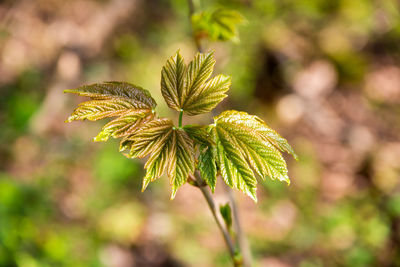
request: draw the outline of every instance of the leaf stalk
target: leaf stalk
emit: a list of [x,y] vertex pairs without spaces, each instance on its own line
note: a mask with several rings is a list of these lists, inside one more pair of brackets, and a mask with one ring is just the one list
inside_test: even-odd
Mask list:
[[183,111],[181,108],[179,116],[179,128],[182,128],[182,123]]

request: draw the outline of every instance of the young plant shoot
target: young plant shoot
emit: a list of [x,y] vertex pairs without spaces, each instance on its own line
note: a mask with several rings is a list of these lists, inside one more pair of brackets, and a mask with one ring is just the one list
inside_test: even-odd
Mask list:
[[[92,100],[81,103],[67,120],[68,122],[85,119],[94,121],[105,118],[112,118],[94,139],[94,141],[107,141],[110,137],[121,138],[120,151],[130,158],[148,158],[145,166],[146,174],[143,179],[142,192],[152,182],[166,174],[172,187],[171,199],[174,198],[179,188],[186,183],[199,187],[223,236],[234,266],[250,266],[250,254],[244,243],[245,238],[241,231],[238,213],[234,199],[230,191],[232,209],[228,203],[220,207],[218,217],[218,210],[207,186],[214,193],[219,175],[229,187],[241,191],[257,202],[257,175],[262,179],[271,179],[290,183],[286,163],[280,152],[286,152],[298,159],[289,143],[257,116],[233,110],[225,111],[213,118],[213,123],[206,125],[182,125],[183,115],[192,116],[211,112],[225,97],[231,85],[231,76],[220,74],[212,77],[215,61],[213,52],[202,53],[201,40],[206,38],[212,41],[239,41],[237,26],[246,20],[238,13],[232,10],[220,9],[195,13],[193,2],[188,0],[193,37],[199,52],[187,66],[179,50],[167,60],[161,71],[161,93],[168,106],[177,111],[178,126],[169,118],[160,118],[155,111],[156,103],[148,91],[138,86],[125,82],[109,82],[87,85],[66,92],[88,97]],[[234,217],[237,234],[233,234],[232,219]]]
[[187,66],[179,51],[169,59],[161,70],[161,92],[168,106],[179,112],[179,125],[175,126],[170,118],[160,118],[155,111],[156,103],[148,91],[138,86],[124,82],[107,82],[83,86],[76,89],[64,91],[88,97],[92,100],[81,103],[67,120],[69,122],[76,120],[96,120],[113,117],[114,119],[104,125],[100,133],[95,137],[93,141],[107,141],[109,137],[120,138],[120,151],[130,158],[143,158],[149,156],[145,165],[146,174],[143,180],[142,192],[146,189],[149,183],[154,181],[166,173],[172,188],[171,199],[175,197],[177,190],[191,178],[197,169],[213,193],[215,189],[218,175],[222,177],[225,183],[231,187],[241,191],[256,201],[257,175],[262,179],[270,178],[290,183],[286,163],[280,152],[286,152],[296,157],[295,153],[287,141],[257,116],[233,110],[225,111],[215,117],[211,125],[182,125],[182,114],[191,116],[210,112],[225,98],[231,84],[231,77],[221,74],[211,77],[215,63],[213,52],[197,54]]

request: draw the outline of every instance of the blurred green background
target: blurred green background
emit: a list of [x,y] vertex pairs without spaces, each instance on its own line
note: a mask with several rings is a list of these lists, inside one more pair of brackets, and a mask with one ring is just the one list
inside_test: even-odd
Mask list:
[[[126,159],[119,153],[117,140],[105,143],[90,142],[105,122],[78,122],[67,124],[63,122],[82,98],[62,94],[63,90],[86,83],[110,80],[127,80],[148,89],[157,101],[159,114],[177,116],[165,105],[160,92],[160,70],[166,59],[179,48],[188,61],[197,51],[191,38],[186,0],[5,0],[0,3],[0,266],[105,266],[118,267],[141,266],[231,266],[224,243],[199,191],[190,185],[184,185],[173,202],[169,200],[170,188],[165,177],[151,184],[144,193],[140,193],[144,162]],[[247,18],[247,24],[239,27],[240,43],[205,42],[208,49],[216,49],[216,72],[233,75],[233,84],[228,98],[219,105],[215,113],[232,108],[258,115],[290,141],[300,158],[298,163],[287,157],[292,185],[269,181],[259,183],[257,205],[241,193],[237,194],[244,229],[248,236],[255,266],[285,267],[290,266],[400,266],[400,12],[400,3],[395,0],[230,0],[197,0],[197,10],[222,6],[238,10]],[[219,181],[214,199],[221,204],[227,202],[223,184]],[[184,123],[211,123],[211,115],[184,118]]]

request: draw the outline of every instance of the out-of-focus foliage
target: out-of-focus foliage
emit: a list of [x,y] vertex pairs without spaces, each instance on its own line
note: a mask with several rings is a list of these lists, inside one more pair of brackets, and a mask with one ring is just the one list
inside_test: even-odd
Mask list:
[[244,23],[245,21],[244,17],[237,11],[223,8],[221,8],[211,11],[203,11],[192,15],[191,19],[195,38],[201,39],[202,38],[208,38],[214,41],[227,41],[231,40],[235,42],[239,42],[239,35],[238,31],[237,26]]
[[[182,186],[174,201],[169,204],[168,179],[158,179],[142,194],[138,192],[145,174],[142,162],[121,157],[115,140],[100,145],[90,141],[101,128],[101,122],[63,124],[72,106],[84,100],[62,94],[63,90],[76,87],[83,83],[105,80],[127,80],[148,89],[158,104],[157,109],[161,116],[177,116],[164,104],[160,88],[160,71],[166,59],[178,49],[185,58],[191,58],[195,53],[188,17],[187,1],[63,0],[9,0],[1,2],[0,29],[0,266],[231,266],[218,232],[198,190],[187,185]],[[399,179],[400,153],[400,49],[400,6],[397,0],[374,1],[266,0],[194,0],[197,11],[219,6],[240,12],[247,20],[246,25],[239,26],[240,43],[212,42],[208,49],[215,49],[216,72],[233,76],[228,99],[217,106],[215,114],[188,117],[183,122],[192,125],[208,124],[224,109],[245,110],[265,120],[294,146],[301,160],[296,162],[287,156],[291,186],[265,179],[257,189],[258,204],[254,205],[249,198],[238,194],[243,230],[248,234],[255,266],[400,266],[400,183]],[[227,203],[222,180],[218,177],[215,195],[219,205]]]

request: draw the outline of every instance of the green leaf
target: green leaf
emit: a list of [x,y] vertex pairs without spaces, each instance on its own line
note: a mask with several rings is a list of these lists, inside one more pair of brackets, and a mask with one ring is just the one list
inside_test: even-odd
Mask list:
[[198,91],[198,92],[190,95],[185,103],[184,109],[188,115],[195,115],[209,112],[228,95],[224,93],[228,91],[231,85],[231,77],[224,75],[219,75],[204,83]]
[[178,111],[183,111],[188,115],[196,115],[209,112],[228,95],[224,94],[229,88],[231,84],[231,77],[224,75],[219,75],[210,79],[215,64],[215,60],[213,56],[213,52],[202,54],[199,52],[186,68],[182,57],[178,51],[174,56],[170,58],[162,69],[161,88],[164,99],[169,107]]
[[225,182],[230,186],[238,189],[244,192],[256,201],[256,187],[257,181],[251,168],[257,172],[263,178],[268,177],[282,181],[290,182],[287,172],[286,163],[279,150],[288,152],[296,157],[291,147],[287,141],[269,127],[260,119],[256,116],[250,115],[244,112],[232,111],[226,111],[214,118],[214,124],[211,129],[212,137],[217,145],[217,152],[216,161]]
[[167,141],[169,137],[172,133],[173,129],[173,125],[170,119],[163,118],[159,118],[151,121],[142,126],[139,130],[132,134],[127,136],[121,140],[121,144],[125,144],[129,143],[129,146],[123,145],[120,146],[126,148],[124,149],[129,149],[128,157],[133,158],[143,158],[156,150]]
[[197,53],[195,57],[189,64],[187,69],[186,78],[186,88],[184,96],[184,101],[183,108],[186,113],[185,106],[191,97],[200,93],[202,85],[209,79],[212,74],[215,63],[215,59],[213,57],[214,52],[212,51],[208,53]]
[[184,128],[183,129],[196,144],[209,146],[207,145],[213,145],[214,143],[210,135],[207,130],[207,126],[193,125],[186,125],[182,127]]
[[199,159],[198,168],[200,171],[201,177],[204,179],[211,189],[211,190],[214,194],[215,191],[216,183],[217,179],[217,175],[216,158],[217,154],[216,147],[213,145],[206,146],[202,145],[201,147],[200,145],[200,152]]
[[128,113],[135,114],[139,117],[143,117],[146,113],[147,114],[151,113],[151,109],[138,109],[133,107],[131,99],[112,98],[114,99],[101,100],[97,100],[87,101],[79,104],[70,117],[68,118],[67,122],[71,122],[75,120],[82,120],[87,119],[93,121],[109,117],[115,117],[125,115]]
[[255,201],[257,201],[256,192],[256,188],[257,182],[255,177],[239,148],[238,144],[235,141],[234,137],[230,136],[223,128],[217,126],[211,130],[215,141],[217,145],[217,163],[220,170],[221,175],[224,180],[229,186],[237,189],[243,192],[249,196]]
[[207,37],[211,40],[216,41],[226,41],[231,40],[235,42],[239,41],[239,37],[238,33],[237,26],[244,23],[246,20],[239,12],[232,10],[224,8],[220,8],[213,11],[205,11],[197,13],[192,16],[192,22],[194,33],[197,38]]
[[233,110],[229,110],[222,113],[213,120],[218,121],[232,123],[236,125],[240,125],[248,129],[256,129],[257,135],[259,137],[263,140],[271,143],[282,152],[286,152],[290,154],[298,161],[298,158],[293,149],[286,140],[275,131],[271,128],[262,120],[258,117],[254,115],[250,115],[247,113]]
[[172,186],[172,190],[171,199],[174,198],[178,188],[184,184],[187,180],[189,174],[193,174],[194,170],[194,153],[193,142],[185,132],[181,129],[175,129],[176,139],[175,152],[171,155],[170,164],[167,171],[170,179],[170,183]]
[[71,90],[66,90],[63,92],[78,94],[82,96],[90,97],[92,100],[81,103],[78,106],[67,120],[69,122],[76,120],[83,120],[87,119],[93,121],[110,117],[118,117],[105,125],[102,130],[94,139],[96,141],[106,141],[111,136],[116,138],[128,135],[137,129],[140,125],[154,117],[154,109],[156,105],[155,101],[150,95],[148,91],[137,86],[124,82],[105,82],[102,83],[87,85]]
[[178,50],[174,56],[167,60],[166,65],[162,67],[161,78],[161,91],[164,98],[168,106],[173,109],[179,111],[183,105],[185,94],[185,87],[186,66],[183,58]]
[[222,216],[222,217],[224,220],[228,230],[231,229],[232,223],[232,213],[231,208],[228,202],[224,205],[220,205],[220,213]]
[[[156,131],[160,134],[154,136],[163,141],[158,143],[158,145],[153,143],[152,145],[148,138],[147,140],[148,146],[153,148],[153,150],[147,153],[152,153],[145,165],[147,171],[143,181],[142,191],[144,191],[150,182],[151,182],[162,176],[169,164],[170,156],[173,152],[174,146],[174,137],[172,123],[173,122],[165,120],[166,126],[164,129],[164,133],[161,131]],[[150,130],[158,124],[165,123],[161,121],[157,121],[159,122],[154,123],[145,130],[142,129],[141,133],[138,135],[137,139],[142,138],[147,134],[152,132]]]
[[150,182],[155,180],[161,176],[166,171],[169,178],[172,189],[171,199],[174,198],[178,188],[186,182],[188,175],[193,173],[194,169],[194,153],[193,142],[187,134],[181,129],[176,129],[170,119],[154,119],[143,126],[133,134],[124,138],[121,142],[121,148],[130,150],[127,156],[134,158],[136,157],[141,158],[151,155],[145,165],[147,171],[143,181],[143,185],[142,190],[144,190]]
[[137,130],[144,124],[154,118],[154,114],[149,115],[144,118],[139,117],[135,112],[132,113],[128,113],[117,118],[111,121],[104,125],[101,131],[93,140],[97,142],[102,141],[107,141],[110,136],[114,138],[118,138],[123,137],[129,134],[133,134]]

